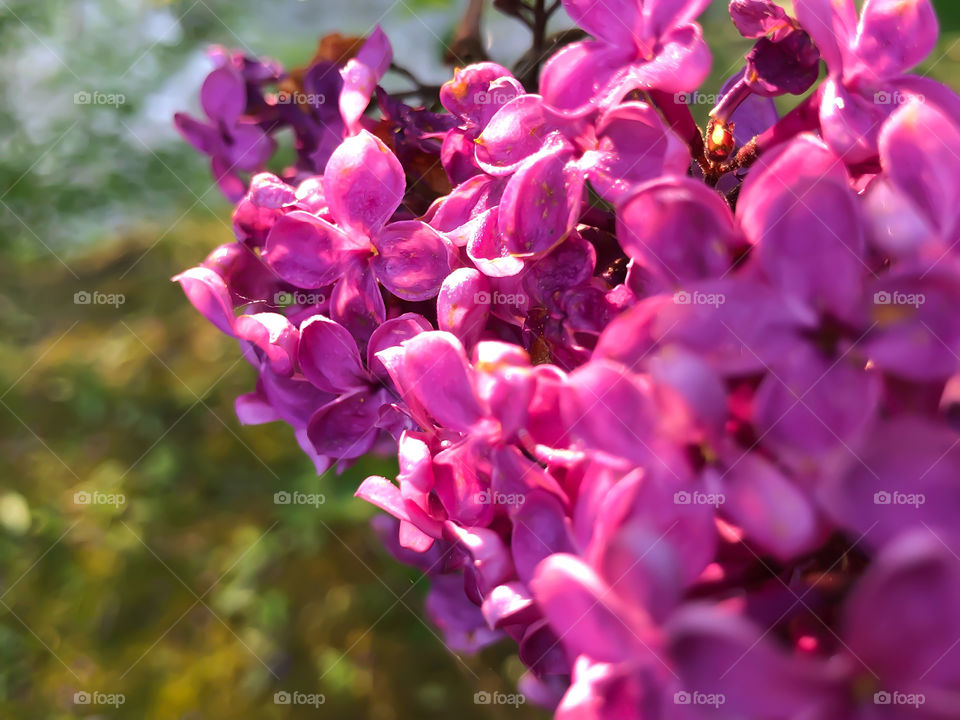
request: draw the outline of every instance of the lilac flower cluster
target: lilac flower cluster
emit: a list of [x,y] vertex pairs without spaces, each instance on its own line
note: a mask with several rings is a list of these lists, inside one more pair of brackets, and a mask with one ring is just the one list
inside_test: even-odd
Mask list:
[[[795,0],[795,18],[768,0],[732,0],[729,11],[740,33],[756,41],[742,68],[725,86],[704,135],[686,103],[707,78],[711,58],[696,19],[709,0],[562,0],[570,17],[592,37],[564,46],[544,64],[536,94],[492,61],[460,68],[438,94],[444,113],[409,106],[375,87],[391,62],[391,48],[379,28],[347,62],[317,61],[298,81],[325,101],[278,105],[264,89],[290,80],[275,64],[223,54],[201,91],[206,121],[178,117],[181,131],[211,162],[222,187],[235,201],[236,239],[176,278],[195,307],[239,344],[260,377],[255,391],[236,401],[241,423],[287,422],[321,474],[368,453],[397,453],[399,475],[366,478],[356,494],[387,512],[374,525],[393,554],[432,577],[427,610],[454,650],[473,650],[510,636],[527,668],[521,690],[565,720],[960,718],[960,277],[960,97],[931,79],[905,74],[932,51],[939,31],[928,0],[867,0],[859,17],[852,0]],[[262,171],[282,129],[294,132],[298,162],[279,176]],[[781,119],[770,98],[807,92],[817,81],[822,58],[827,78]],[[375,96],[381,117],[365,114]]]

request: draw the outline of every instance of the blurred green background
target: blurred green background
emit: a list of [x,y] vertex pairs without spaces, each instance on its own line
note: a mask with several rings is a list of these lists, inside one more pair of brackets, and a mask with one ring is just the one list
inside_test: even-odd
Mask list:
[[[318,477],[285,426],[240,427],[233,413],[233,397],[251,389],[256,377],[232,343],[199,317],[168,278],[231,238],[229,207],[212,184],[205,160],[192,152],[170,129],[173,111],[197,108],[196,92],[208,67],[202,49],[212,42],[271,56],[293,67],[311,58],[318,35],[335,30],[363,34],[379,20],[394,42],[397,57],[429,81],[442,81],[447,71],[438,61],[462,5],[441,0],[354,0],[348,13],[334,0],[182,0],[0,0],[0,291],[0,717],[20,719],[88,716],[198,720],[208,718],[543,718],[541,710],[473,704],[477,690],[511,692],[523,669],[506,644],[473,657],[455,658],[421,617],[426,582],[385,554],[368,525],[373,510],[351,494],[367,473],[394,474],[391,464],[364,460],[343,475]],[[960,2],[937,2],[945,32],[922,71],[946,83],[960,77]],[[724,3],[716,2],[704,20],[717,60],[707,93],[714,92],[748,46],[725,20]],[[504,19],[488,26],[494,57],[511,62],[526,50],[525,31]],[[274,703],[276,691],[322,693],[327,701],[318,708]],[[273,504],[278,490],[324,493],[323,506]],[[122,707],[74,704],[78,691],[125,695]],[[120,306],[74,304],[81,291],[125,295]],[[125,95],[117,106],[75,104],[78,91]],[[115,505],[77,503],[75,492],[123,494],[125,502]]]

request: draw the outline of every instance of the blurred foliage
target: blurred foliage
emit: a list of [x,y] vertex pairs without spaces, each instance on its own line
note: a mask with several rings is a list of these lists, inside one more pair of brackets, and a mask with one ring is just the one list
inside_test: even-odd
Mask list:
[[[204,0],[162,3],[145,0],[1,0],[0,54],[8,71],[0,79],[0,224],[4,261],[0,266],[0,580],[0,717],[17,719],[89,716],[158,719],[335,717],[389,720],[413,717],[543,718],[539,710],[474,705],[476,690],[511,692],[522,670],[508,643],[473,658],[454,659],[421,618],[425,581],[387,556],[367,524],[373,509],[351,496],[364,475],[395,473],[392,461],[365,459],[345,473],[318,478],[285,426],[240,427],[233,413],[233,398],[252,388],[256,376],[231,342],[199,317],[168,278],[231,237],[228,206],[212,187],[205,163],[169,132],[169,114],[194,99],[205,66],[201,47],[208,42],[242,45],[232,28],[249,28],[262,22],[251,3]],[[940,46],[921,70],[944,82],[957,81],[960,58],[960,3],[937,2],[944,29]],[[717,56],[707,92],[733,73],[749,44],[738,37],[717,2],[705,21]],[[275,705],[272,694],[282,690],[325,694],[322,707]],[[75,706],[74,692],[124,693],[123,707]],[[74,92],[124,93],[127,101],[117,107],[75,105]],[[273,494],[280,490],[325,494],[321,506],[274,505]],[[311,54],[310,42],[283,42],[264,49],[291,64]],[[118,306],[74,304],[75,292],[123,293],[126,302]],[[120,506],[76,504],[74,492],[122,493]],[[419,0],[410,7],[437,9],[436,0]]]

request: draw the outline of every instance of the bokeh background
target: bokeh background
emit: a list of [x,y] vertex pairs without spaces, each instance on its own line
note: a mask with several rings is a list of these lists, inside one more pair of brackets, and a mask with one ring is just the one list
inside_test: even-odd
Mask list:
[[[421,0],[0,0],[0,521],[0,718],[51,719],[86,716],[156,719],[257,718],[546,718],[542,710],[475,704],[476,691],[512,693],[523,669],[506,644],[472,657],[456,657],[421,617],[426,582],[385,554],[368,525],[374,510],[351,495],[366,474],[395,474],[391,462],[365,459],[342,475],[319,478],[285,426],[240,427],[233,413],[233,398],[251,389],[256,377],[234,345],[195,313],[169,278],[230,238],[230,208],[213,184],[204,161],[172,131],[172,113],[197,109],[197,91],[210,66],[203,49],[214,43],[276,58],[291,68],[308,61],[323,33],[365,34],[379,21],[392,39],[397,58],[429,82],[442,82],[449,72],[440,59],[465,1]],[[937,0],[943,30],[940,46],[919,71],[956,86],[960,80],[960,2]],[[715,93],[749,45],[738,37],[717,0],[703,20],[715,54],[714,74],[703,93]],[[493,58],[509,64],[528,49],[526,30],[506,18],[486,25]],[[274,703],[274,692],[322,693],[327,701],[318,708]],[[324,494],[323,505],[275,505],[272,496],[282,490]],[[122,707],[76,705],[75,692],[124,694]],[[75,304],[75,292],[123,294],[118,306]],[[76,503],[75,492],[123,495],[123,504]],[[116,106],[77,103],[83,92],[125,96]],[[392,77],[386,86],[403,89],[404,79]]]

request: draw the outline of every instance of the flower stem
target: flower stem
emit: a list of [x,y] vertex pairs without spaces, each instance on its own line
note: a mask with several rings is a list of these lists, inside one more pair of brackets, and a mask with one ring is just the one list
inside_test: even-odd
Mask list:
[[752,93],[752,91],[745,78],[741,78],[738,82],[733,85],[709,114],[711,118],[724,125],[728,124],[732,115],[736,110]]

